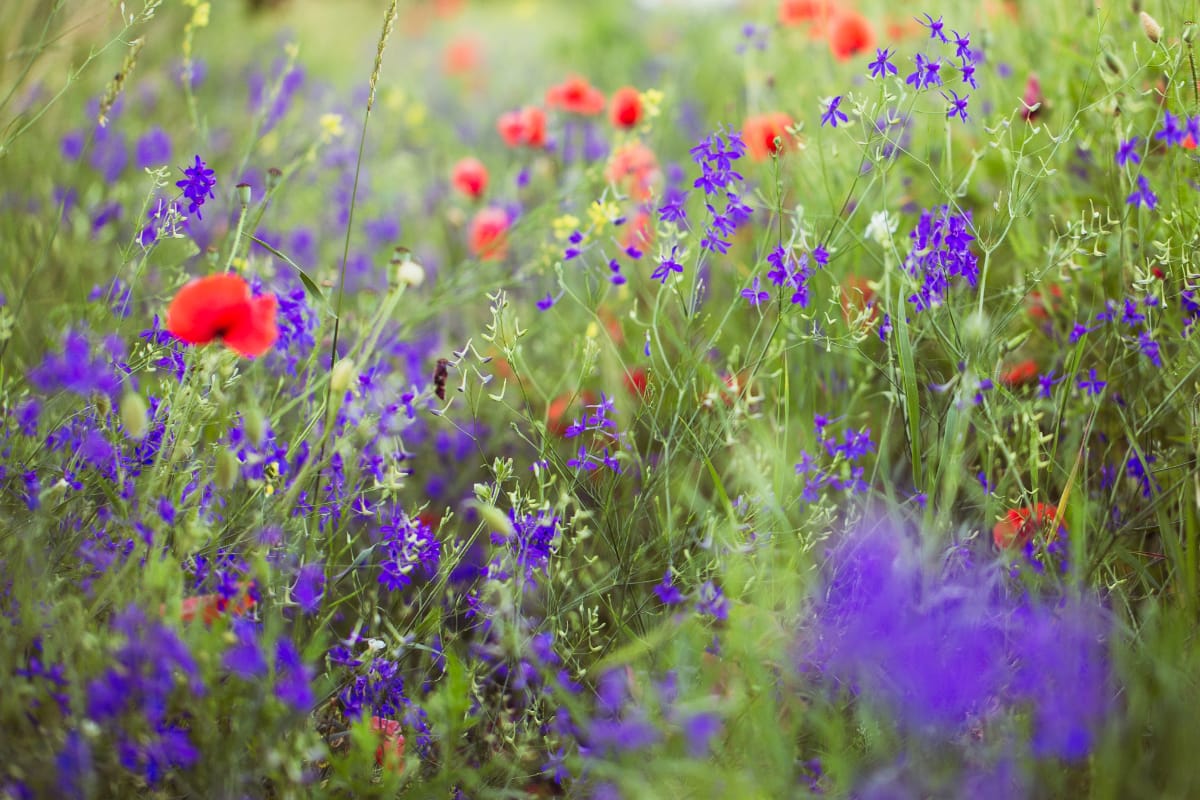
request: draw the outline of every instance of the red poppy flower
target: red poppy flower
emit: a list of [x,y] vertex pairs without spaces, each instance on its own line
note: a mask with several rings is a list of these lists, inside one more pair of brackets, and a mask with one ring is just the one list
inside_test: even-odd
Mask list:
[[635,127],[640,121],[642,117],[642,108],[640,95],[637,89],[630,86],[619,88],[613,95],[610,103],[609,118],[614,127],[627,129]]
[[478,199],[484,192],[488,184],[489,174],[483,163],[474,157],[467,157],[458,161],[453,168],[451,178],[452,185],[463,194],[473,199]]
[[1001,383],[1009,388],[1013,388],[1029,384],[1037,378],[1039,371],[1036,361],[1029,358],[1012,366],[1001,375]]
[[[787,114],[780,111],[748,117],[744,124],[742,137],[751,158],[756,161],[764,161],[779,151],[788,149],[791,141],[787,129],[793,125],[793,119]],[[779,138],[781,145],[777,146],[775,140]]]
[[654,184],[660,175],[657,159],[653,151],[639,142],[631,142],[614,151],[609,160],[604,174],[607,181],[617,186],[632,199],[643,202],[652,196]]
[[1048,303],[1039,290],[1031,291],[1027,298],[1027,306],[1030,316],[1039,320],[1045,320],[1050,317],[1046,307],[1049,305],[1050,312],[1057,312],[1060,306],[1063,295],[1063,288],[1057,284],[1052,284],[1049,288],[1050,299]]
[[219,594],[206,594],[186,598],[182,601],[180,617],[183,622],[190,622],[198,617],[208,626],[224,613],[234,617],[240,617],[250,612],[257,603],[253,593],[253,583],[238,582],[238,595],[231,599],[226,598]]
[[564,436],[572,422],[567,413],[572,404],[572,400],[578,400],[578,405],[583,407],[596,402],[595,394],[587,390],[578,393],[572,392],[563,393],[552,400],[547,409],[547,428],[549,432],[557,436]]
[[845,10],[834,15],[830,21],[827,36],[831,50],[836,59],[844,61],[869,50],[875,43],[874,31],[867,19],[857,12]]
[[247,282],[237,274],[224,273],[193,280],[180,289],[167,310],[166,329],[179,339],[190,344],[205,344],[220,338],[228,346],[245,357],[260,357],[268,351],[279,335],[276,321],[277,297],[269,293],[254,298]]
[[848,323],[862,313],[869,310],[868,325],[874,322],[877,316],[877,312],[875,304],[875,292],[870,286],[868,280],[860,276],[850,275],[843,283],[841,293],[841,304],[844,318]]
[[471,221],[469,232],[469,248],[473,255],[484,261],[502,260],[507,254],[507,232],[510,222],[507,212],[502,208],[490,207],[479,211]]
[[1028,77],[1022,99],[1023,106],[1020,112],[1021,117],[1027,121],[1031,121],[1043,113],[1045,109],[1045,98],[1036,74],[1032,74]]
[[[1038,502],[1034,507],[1010,510],[1003,519],[993,527],[993,538],[998,548],[1022,548],[1036,534],[1054,522],[1057,514],[1057,507]],[[1046,534],[1050,538],[1054,538],[1063,526],[1057,525]]]
[[545,99],[546,105],[551,108],[559,108],[568,112],[589,115],[599,114],[604,110],[606,103],[603,93],[590,85],[586,79],[577,75],[571,75],[562,83],[552,87],[547,91]]
[[634,247],[644,252],[654,243],[655,231],[654,221],[650,214],[644,211],[638,211],[624,227],[623,232],[620,237],[620,246],[624,249]]
[[833,3],[828,0],[781,0],[778,10],[778,18],[780,23],[786,26],[797,26],[807,23],[816,23],[820,25],[832,15],[834,11]]
[[502,114],[497,123],[497,128],[504,142],[510,147],[527,146],[537,148],[543,147],[546,142],[546,114],[541,108],[530,106]]
[[463,36],[450,42],[443,53],[443,68],[446,73],[452,75],[462,75],[474,72],[480,67],[481,61],[480,53],[481,45],[479,40],[470,36]]
[[640,367],[624,374],[624,383],[626,388],[629,393],[640,398],[644,398],[648,385],[648,374],[645,368]]
[[376,764],[380,766],[384,764],[385,758],[390,752],[399,762],[400,769],[404,768],[402,759],[405,753],[405,739],[401,731],[401,724],[397,721],[376,716],[372,716],[370,723],[371,730],[379,734],[382,741],[375,754]]

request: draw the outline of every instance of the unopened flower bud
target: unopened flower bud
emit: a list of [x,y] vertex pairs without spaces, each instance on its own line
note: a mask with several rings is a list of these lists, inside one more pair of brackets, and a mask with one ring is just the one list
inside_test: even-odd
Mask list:
[[340,396],[348,390],[356,377],[356,368],[352,359],[348,358],[341,358],[334,366],[331,375],[331,388],[333,392]]
[[1197,33],[1197,25],[1193,22],[1186,22],[1182,38],[1185,43],[1190,44],[1195,40]]
[[146,404],[139,394],[131,392],[125,395],[120,402],[119,413],[121,423],[128,436],[137,440],[143,439],[148,432],[148,409]]
[[267,424],[261,409],[256,404],[251,404],[248,408],[244,409],[242,413],[245,433],[252,444],[257,447],[262,444],[266,434]]
[[217,455],[215,467],[214,484],[220,491],[229,491],[235,484],[240,471],[240,465],[237,457],[229,448],[222,448]]
[[1161,26],[1153,17],[1151,17],[1146,11],[1141,11],[1139,17],[1144,31],[1148,39],[1153,43],[1158,44],[1164,31]]
[[110,397],[106,394],[98,392],[93,395],[93,402],[97,410],[99,417],[106,418],[112,410],[112,402]]
[[207,245],[205,254],[210,268],[215,268],[219,265],[220,255],[218,248],[213,245]]
[[270,192],[277,188],[280,182],[281,182],[282,174],[281,170],[275,167],[270,167],[267,172],[267,176],[265,182],[266,191]]
[[247,207],[250,203],[252,198],[252,187],[247,183],[240,183],[235,186],[237,191],[240,204]]
[[425,278],[425,272],[422,266],[410,258],[406,258],[400,262],[396,270],[396,278],[399,284],[408,287],[417,287],[421,285]]
[[963,344],[968,353],[979,353],[986,347],[991,333],[991,324],[987,314],[976,311],[967,316],[963,322],[961,332]]

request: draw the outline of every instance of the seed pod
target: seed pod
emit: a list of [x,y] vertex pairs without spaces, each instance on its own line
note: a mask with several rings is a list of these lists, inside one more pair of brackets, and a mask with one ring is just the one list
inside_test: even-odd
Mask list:
[[421,285],[425,278],[425,272],[422,266],[409,258],[407,258],[400,262],[396,270],[396,277],[399,284],[401,285],[415,288]]

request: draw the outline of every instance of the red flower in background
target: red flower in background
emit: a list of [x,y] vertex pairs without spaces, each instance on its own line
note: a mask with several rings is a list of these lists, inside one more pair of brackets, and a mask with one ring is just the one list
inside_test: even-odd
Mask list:
[[780,23],[786,26],[797,26],[808,23],[815,23],[820,26],[834,14],[834,4],[828,0],[781,0],[778,10],[778,18]]
[[827,36],[831,50],[836,59],[845,61],[872,48],[875,43],[874,31],[867,19],[856,11],[844,10],[835,14],[829,21]]
[[878,315],[875,303],[875,293],[867,279],[857,275],[850,275],[843,282],[841,289],[841,305],[844,319],[849,322],[860,314],[869,310],[868,324],[872,324]]
[[238,594],[233,598],[227,598],[219,594],[206,594],[186,598],[182,601],[180,617],[183,622],[190,622],[199,617],[208,626],[221,615],[226,613],[234,617],[240,617],[250,612],[256,605],[256,591],[252,583],[240,582],[237,584]]
[[[1010,510],[1004,518],[993,527],[993,538],[995,543],[1000,549],[1024,547],[1035,534],[1055,521],[1058,508],[1038,502],[1034,507]],[[1057,536],[1057,530],[1063,526],[1054,526],[1047,535],[1049,539]]]
[[[756,161],[764,161],[781,150],[787,150],[791,141],[787,129],[793,125],[793,120],[788,114],[781,112],[773,112],[765,114],[752,116],[747,118],[744,124],[742,137],[751,158]],[[778,147],[775,142],[777,138],[783,143]]]
[[624,375],[623,379],[626,390],[631,394],[644,399],[648,386],[648,374],[645,368],[638,367],[631,371],[627,371]]
[[474,72],[480,68],[482,46],[479,40],[470,36],[462,36],[450,42],[443,52],[443,68],[446,73],[452,75],[462,75]]
[[595,395],[587,389],[580,392],[568,392],[561,394],[552,400],[547,409],[547,431],[559,437],[564,436],[568,427],[572,424],[572,420],[568,417],[568,411],[577,399],[579,407],[585,407],[596,402]]
[[496,207],[489,207],[479,211],[472,220],[468,234],[468,244],[472,254],[484,261],[502,260],[507,254],[507,233],[510,222],[507,211]]
[[1064,292],[1062,286],[1057,284],[1051,284],[1048,290],[1049,300],[1044,296],[1040,290],[1031,291],[1026,299],[1027,310],[1031,317],[1040,320],[1048,320],[1051,313],[1057,313],[1061,306]]
[[474,157],[467,157],[458,161],[453,168],[451,178],[452,185],[463,194],[473,199],[478,199],[485,191],[488,184],[489,174],[483,163]]
[[636,88],[628,86],[619,89],[613,93],[610,104],[609,117],[613,127],[628,129],[635,127],[640,121],[642,117],[642,108],[640,94]]
[[1031,359],[1027,359],[1012,366],[1001,375],[1001,383],[1010,388],[1014,388],[1032,383],[1038,377],[1039,369],[1037,363]]
[[372,716],[370,722],[371,730],[379,734],[382,741],[375,754],[376,764],[382,766],[388,753],[392,753],[400,762],[400,768],[403,769],[403,759],[405,752],[405,739],[401,731],[401,724],[397,721],[376,716]]
[[219,339],[244,357],[260,357],[268,351],[279,335],[276,321],[277,299],[273,293],[254,297],[247,282],[236,274],[224,273],[193,280],[180,289],[167,309],[166,327],[169,332],[188,344],[205,344]]
[[1027,121],[1031,121],[1043,113],[1045,109],[1045,97],[1042,91],[1038,77],[1034,74],[1030,74],[1027,80],[1022,99],[1023,106],[1020,112],[1021,117]]
[[548,107],[585,115],[593,115],[601,113],[605,109],[606,101],[604,95],[581,76],[571,75],[562,83],[552,87],[546,93],[545,102]]
[[614,151],[606,165],[605,178],[634,200],[645,201],[652,197],[654,184],[660,175],[657,159],[653,151],[639,142],[631,142]]
[[546,115],[542,109],[534,106],[528,106],[519,110],[507,112],[500,117],[497,123],[497,128],[504,142],[510,147],[525,146],[539,148],[546,144]]

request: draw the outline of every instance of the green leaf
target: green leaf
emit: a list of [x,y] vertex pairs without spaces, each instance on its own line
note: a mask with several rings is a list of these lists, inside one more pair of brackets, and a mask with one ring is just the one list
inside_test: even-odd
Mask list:
[[328,300],[320,288],[307,272],[279,250],[266,242],[252,235],[247,235],[250,239],[287,264],[297,273],[306,290],[321,307],[334,318],[336,317],[329,305]]
[[199,248],[191,238],[184,237],[158,239],[147,255],[147,262],[151,267],[172,269],[180,267],[190,259],[200,252]]

